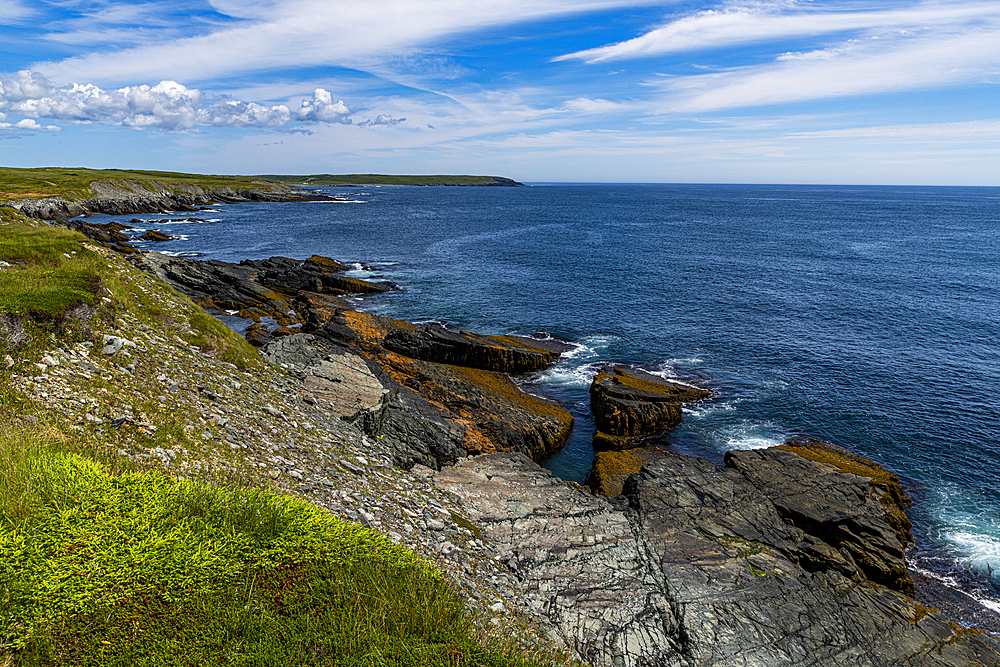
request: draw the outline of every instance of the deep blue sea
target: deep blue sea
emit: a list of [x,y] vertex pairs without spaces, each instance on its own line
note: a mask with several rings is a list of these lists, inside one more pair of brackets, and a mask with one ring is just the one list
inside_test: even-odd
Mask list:
[[[876,460],[905,479],[914,498],[918,566],[944,574],[959,565],[983,572],[1000,568],[1000,189],[983,188],[541,184],[520,188],[386,187],[324,189],[350,198],[354,203],[236,204],[197,214],[209,222],[148,225],[184,237],[154,249],[226,260],[320,254],[373,267],[354,274],[381,276],[400,284],[401,290],[362,301],[361,309],[407,320],[432,320],[483,333],[547,333],[578,345],[552,369],[524,380],[526,389],[562,400],[578,419],[572,440],[545,465],[564,478],[583,480],[591,463],[588,387],[598,363],[622,361],[713,388],[718,397],[685,413],[683,425],[666,439],[678,450],[719,461],[726,449],[768,447],[800,433],[821,437]],[[979,591],[984,602],[1000,611],[991,591]]]

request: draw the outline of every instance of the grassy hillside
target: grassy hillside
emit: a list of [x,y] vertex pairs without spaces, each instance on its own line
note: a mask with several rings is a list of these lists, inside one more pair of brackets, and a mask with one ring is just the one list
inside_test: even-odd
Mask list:
[[481,186],[502,183],[509,185],[521,185],[515,182],[500,177],[463,175],[395,175],[373,174],[349,174],[339,175],[322,174],[318,175],[265,175],[258,178],[295,185],[348,185],[352,184],[375,185],[406,185],[415,186],[436,185],[459,186]]
[[[246,342],[200,308],[114,254],[69,231],[4,211],[0,224],[0,666],[55,665],[535,665],[532,647],[518,649],[484,630],[484,622],[467,608],[464,595],[429,561],[379,533],[291,494],[298,482],[273,461],[299,457],[347,485],[334,493],[346,503],[347,489],[394,498],[415,487],[403,471],[382,468],[355,475],[333,427],[299,408],[283,370],[269,365]],[[118,353],[101,351],[111,335],[128,340]],[[455,527],[449,539],[474,541],[473,532]],[[63,320],[63,315],[83,304],[85,317]]]
[[127,180],[144,181],[156,181],[167,184],[192,185],[203,187],[220,187],[243,188],[259,187],[261,182],[259,178],[232,176],[201,175],[172,172],[133,170],[102,170],[78,168],[49,168],[21,169],[0,167],[0,201],[18,199],[32,199],[60,196],[70,200],[83,200],[94,196],[90,189],[90,182],[100,179],[115,181]]

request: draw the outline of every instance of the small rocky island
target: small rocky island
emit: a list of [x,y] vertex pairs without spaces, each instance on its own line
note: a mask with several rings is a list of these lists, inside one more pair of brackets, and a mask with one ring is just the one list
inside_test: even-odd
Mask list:
[[[574,659],[595,666],[949,665],[1000,665],[1000,646],[986,631],[965,627],[917,601],[904,553],[912,541],[907,497],[897,477],[872,461],[805,435],[766,450],[728,452],[722,466],[697,458],[677,455],[649,441],[680,423],[682,404],[712,399],[710,388],[670,381],[634,368],[610,364],[594,378],[590,398],[597,428],[591,489],[555,478],[536,463],[562,447],[573,426],[573,417],[559,404],[521,391],[510,375],[545,369],[568,349],[562,342],[511,336],[489,336],[379,317],[352,309],[345,296],[391,291],[390,283],[364,281],[344,275],[348,267],[327,257],[251,259],[238,264],[171,257],[137,250],[122,230],[75,220],[68,224],[212,312],[242,318],[247,339],[290,377],[279,385],[295,409],[359,431],[354,441],[369,449],[344,466],[362,480],[368,460],[392,459],[376,477],[400,476],[430,485],[447,498],[422,520],[411,500],[378,499],[379,515],[369,506],[353,514],[374,529],[419,521],[432,533],[455,521],[470,538],[466,549],[446,540],[424,539],[450,564],[447,573],[464,591],[485,580],[521,617],[535,623]],[[268,405],[259,419],[306,419]],[[71,212],[55,204],[34,209],[39,218]],[[310,481],[313,472],[290,467],[297,481]],[[333,487],[333,474],[303,489]],[[196,399],[205,401],[213,391],[199,385]],[[348,492],[339,489],[330,496],[347,504]]]

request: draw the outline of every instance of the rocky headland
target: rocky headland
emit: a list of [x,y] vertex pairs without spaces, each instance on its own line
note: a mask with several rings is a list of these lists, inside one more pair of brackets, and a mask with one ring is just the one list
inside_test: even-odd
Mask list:
[[273,202],[330,200],[334,198],[309,192],[300,188],[264,181],[256,182],[253,187],[212,187],[189,184],[168,183],[160,181],[123,179],[115,181],[107,179],[96,179],[89,184],[92,197],[80,200],[72,200],[62,197],[50,197],[14,200],[3,203],[30,217],[47,220],[64,220],[99,213],[119,215],[176,211],[197,211],[201,207],[220,202],[231,203],[254,201]]
[[[667,380],[627,366],[610,365],[593,380],[591,404],[598,430],[591,489],[555,478],[537,463],[563,445],[574,423],[560,404],[522,392],[511,376],[546,368],[569,348],[560,342],[513,336],[489,336],[385,318],[354,310],[346,298],[394,289],[392,284],[346,277],[347,266],[327,258],[251,260],[238,264],[171,257],[129,249],[106,228],[72,222],[145,294],[164,282],[177,292],[162,298],[165,321],[187,333],[190,319],[170,312],[178,292],[211,312],[236,316],[267,363],[256,371],[237,371],[203,349],[163,336],[121,311],[114,317],[118,333],[91,344],[51,350],[34,371],[14,373],[12,384],[88,430],[133,429],[150,436],[150,410],[173,409],[216,455],[194,462],[193,450],[131,447],[119,453],[137,460],[155,460],[179,474],[243,466],[267,482],[388,535],[435,562],[496,628],[518,618],[535,631],[583,664],[612,666],[833,665],[1000,665],[1000,645],[987,632],[965,626],[918,602],[904,552],[912,542],[907,497],[897,477],[875,462],[806,436],[766,450],[728,452],[722,465],[672,453],[656,441],[682,420],[682,404],[712,399],[710,389]],[[93,376],[116,378],[121,386],[78,402],[75,384]]]

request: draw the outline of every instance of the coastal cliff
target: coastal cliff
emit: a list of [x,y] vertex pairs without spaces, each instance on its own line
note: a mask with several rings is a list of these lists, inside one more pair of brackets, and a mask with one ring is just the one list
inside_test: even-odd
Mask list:
[[[69,433],[85,434],[110,454],[178,476],[196,476],[224,485],[236,477],[279,489],[387,536],[432,562],[459,589],[488,631],[563,649],[569,657],[593,665],[998,665],[1000,650],[989,634],[964,627],[915,601],[903,551],[912,539],[899,479],[872,462],[811,438],[796,439],[777,449],[727,453],[723,466],[661,451],[626,468],[618,488],[602,485],[604,496],[554,478],[536,463],[563,445],[573,419],[560,405],[522,392],[509,375],[544,368],[567,349],[552,341],[481,335],[383,318],[352,310],[344,296],[392,290],[393,285],[344,277],[345,266],[329,258],[272,258],[241,263],[207,262],[127,251],[128,237],[102,239],[109,231],[85,226],[79,253],[98,256],[110,272],[88,301],[53,314],[7,311],[1,330],[7,353],[5,387],[31,403],[31,415]],[[707,399],[702,388],[649,386],[642,372],[610,367],[594,402],[609,435],[628,440],[613,453],[646,451],[645,439],[677,424],[681,403]],[[242,317],[255,351],[222,329],[197,306]]]
[[308,201],[329,198],[309,193],[299,188],[261,181],[253,187],[205,187],[197,185],[166,183],[157,180],[109,179],[96,179],[89,184],[94,197],[73,201],[62,197],[14,200],[4,204],[30,217],[49,220],[66,219],[100,213],[115,215],[150,213],[169,211],[192,211],[215,202],[230,203],[252,201],[276,202],[291,201]]

